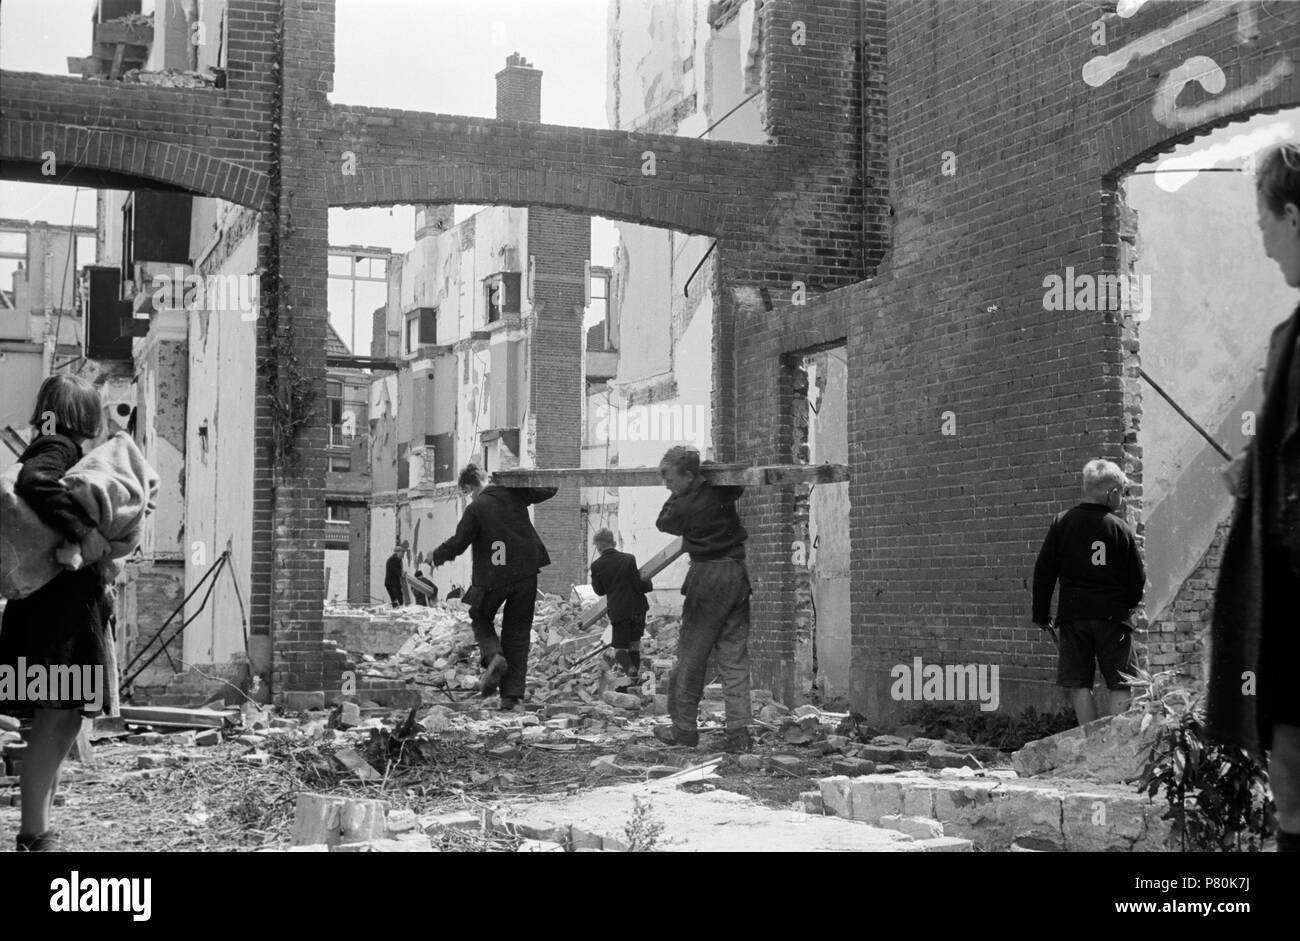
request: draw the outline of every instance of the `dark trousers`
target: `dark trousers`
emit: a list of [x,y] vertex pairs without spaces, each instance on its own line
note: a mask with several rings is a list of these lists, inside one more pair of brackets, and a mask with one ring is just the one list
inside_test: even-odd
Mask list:
[[394,585],[386,585],[385,587],[389,595],[392,606],[397,607],[402,605],[404,600],[402,591],[400,586]]
[[750,622],[750,585],[745,565],[739,559],[692,563],[682,591],[685,596],[677,649],[677,663],[669,679],[668,708],[674,727],[687,732],[697,731],[699,703],[702,699],[710,653],[715,654],[717,667],[723,683],[728,730],[747,728],[751,724],[750,677],[747,644]]
[[[525,693],[526,672],[537,591],[537,576],[532,577],[501,587],[487,590],[482,599],[469,610],[475,638],[480,650],[482,665],[486,667],[492,657],[499,654],[504,656],[510,666],[500,685],[500,696],[522,699]],[[504,606],[501,631],[499,638],[494,626],[495,615]]]

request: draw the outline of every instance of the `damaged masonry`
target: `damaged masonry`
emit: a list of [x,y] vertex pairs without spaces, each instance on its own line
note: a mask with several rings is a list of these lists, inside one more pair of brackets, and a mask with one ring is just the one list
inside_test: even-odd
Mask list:
[[[1270,429],[1278,383],[1263,376],[1271,332],[1295,303],[1283,237],[1256,223],[1255,181],[1270,146],[1300,137],[1300,3],[1021,4],[1015,0],[614,0],[583,12],[566,40],[545,29],[545,3],[486,3],[480,23],[326,0],[68,0],[76,16],[5,8],[0,130],[0,583],[0,821],[20,849],[322,852],[593,851],[1151,852],[1285,848],[1292,806],[1256,742],[1214,744],[1204,706],[1214,687],[1206,640],[1238,506],[1220,478],[1232,458]],[[406,76],[382,33],[438,36],[436,62]],[[1197,777],[1175,782],[1176,742],[1197,750]],[[38,731],[43,700],[60,705],[57,731]],[[77,660],[75,692],[53,666]]]

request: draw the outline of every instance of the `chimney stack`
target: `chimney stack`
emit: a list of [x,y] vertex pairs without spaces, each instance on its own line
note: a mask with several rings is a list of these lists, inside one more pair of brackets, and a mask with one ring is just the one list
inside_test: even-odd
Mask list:
[[541,71],[534,68],[516,51],[507,58],[505,68],[496,74],[497,88],[496,118],[501,119],[540,123]]

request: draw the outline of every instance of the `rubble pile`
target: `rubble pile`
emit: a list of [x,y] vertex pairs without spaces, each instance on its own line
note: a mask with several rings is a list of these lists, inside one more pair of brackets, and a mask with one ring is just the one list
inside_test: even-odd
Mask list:
[[[552,595],[540,597],[535,611],[528,671],[529,701],[540,704],[567,701],[588,705],[603,702],[632,710],[654,702],[655,691],[667,678],[680,620],[669,616],[651,616],[642,643],[642,663],[652,669],[642,683],[611,669],[608,657],[601,655],[601,625],[580,630],[584,607]],[[441,601],[430,607],[386,607],[360,608],[336,605],[326,606],[326,617],[367,614],[378,622],[393,619],[410,623],[414,631],[392,656],[362,655],[358,660],[358,675],[362,678],[403,682],[419,688],[424,704],[459,702],[470,697],[477,688],[482,672],[466,606],[458,601]]]
[[221,76],[218,71],[210,68],[202,72],[171,68],[163,70],[132,69],[123,73],[121,81],[125,83],[141,84],[156,87],[183,88],[202,88],[219,87]]

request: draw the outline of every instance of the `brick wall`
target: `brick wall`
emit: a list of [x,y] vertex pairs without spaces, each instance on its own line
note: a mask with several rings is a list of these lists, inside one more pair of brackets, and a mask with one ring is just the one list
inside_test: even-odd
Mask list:
[[[884,127],[863,128],[862,36],[883,48],[883,24],[879,4],[848,0],[812,3],[775,0],[762,7],[764,119],[772,143],[790,152],[797,167],[773,192],[763,231],[724,240],[719,246],[717,268],[719,303],[715,312],[714,441],[719,459],[769,463],[788,461],[794,452],[795,368],[782,359],[786,316],[798,280],[811,299],[860,280],[884,247],[867,234],[882,229],[880,201],[866,202],[861,168],[864,152],[875,167],[883,162]],[[774,488],[749,491],[740,505],[749,534],[748,559],[754,591],[754,620],[750,646],[755,683],[789,701],[795,698],[796,608],[799,591],[789,549],[795,537],[796,500],[791,488]],[[874,100],[868,114],[880,115],[884,106]],[[793,319],[802,320],[802,309],[795,309]]]
[[[325,0],[285,0],[279,51],[281,84],[276,238],[267,254],[273,255],[278,277],[276,326],[287,342],[286,351],[311,391],[305,426],[297,432],[296,460],[279,463],[273,482],[270,612],[274,645],[274,689],[331,693],[339,689],[344,659],[340,651],[325,648],[322,624],[324,590],[324,490],[329,418],[323,407],[328,326],[325,258],[328,245],[326,167],[340,157],[321,148],[318,141],[329,121],[329,107],[325,97],[333,82],[334,4]],[[284,399],[290,394],[282,379],[278,389],[273,378],[270,392]]]
[[[581,465],[582,399],[585,392],[582,332],[585,289],[585,266],[590,257],[590,218],[556,210],[534,208],[528,211],[528,247],[534,263],[533,315],[529,343],[529,408],[534,434],[537,467],[577,467]],[[585,533],[580,511],[581,487],[562,487],[555,497],[534,507],[534,522],[551,558],[551,565],[541,571],[539,584],[543,589],[567,595],[573,585],[587,583]]]
[[1212,615],[1215,585],[1230,522],[1230,518],[1222,520],[1204,555],[1156,620],[1149,625],[1145,634],[1136,635],[1136,644],[1141,665],[1152,673],[1172,669],[1199,679],[1204,679],[1205,635]]
[[[1094,86],[1082,80],[1095,19],[1106,23],[1111,51],[1162,32],[1197,3],[1148,4],[1126,20],[1095,5],[987,0],[770,0],[761,7],[763,115],[771,143],[764,147],[328,104],[334,20],[331,0],[231,0],[228,88],[195,90],[145,88],[5,72],[1,83],[3,175],[21,177],[50,145],[81,173],[156,180],[251,205],[270,214],[261,249],[284,282],[272,291],[304,376],[324,391],[326,207],[451,202],[523,205],[658,225],[722,237],[715,255],[714,438],[720,460],[782,461],[792,452],[793,379],[781,355],[848,336],[852,468],[854,706],[874,715],[889,711],[887,668],[912,656],[1002,664],[1003,705],[1049,696],[1051,658],[1027,622],[1026,578],[1049,515],[1074,500],[1078,467],[1097,453],[1124,459],[1140,482],[1140,455],[1133,449],[1135,333],[1112,317],[1046,313],[1041,279],[1068,266],[1102,275],[1121,270],[1119,175],[1152,156],[1244,114],[1300,103],[1300,71],[1278,69],[1300,57],[1300,4],[1238,4],[1187,37],[1168,39]],[[304,466],[274,469],[263,452],[256,463],[253,632],[275,638],[277,687],[323,690],[341,664],[321,638],[324,417],[317,414],[301,435]],[[756,681],[787,697],[793,692],[793,577],[789,560],[794,496],[786,490],[763,490],[742,501],[755,588],[753,650]],[[534,328],[535,362],[569,362],[580,348],[580,286],[558,273],[537,280],[545,304]],[[1162,103],[1159,87],[1191,55],[1211,56],[1225,71],[1228,89],[1217,95],[1192,83]],[[536,384],[537,430],[566,426],[577,406]],[[262,369],[256,434],[268,441],[273,384]],[[807,287],[809,306],[790,307],[795,280]],[[567,545],[555,543],[556,574],[569,567]],[[356,175],[342,174],[344,150],[359,157]],[[958,160],[955,176],[940,173],[946,153]],[[957,435],[940,433],[947,412],[957,420]],[[644,174],[645,151],[656,154],[656,174]],[[574,455],[546,453],[545,461],[577,463]]]
[[[1167,43],[1096,88],[1081,79],[1088,59],[1162,30],[1193,5],[1151,4],[1126,21],[1086,5],[914,2],[887,5],[889,153],[892,244],[875,280],[835,293],[813,317],[844,315],[848,325],[853,573],[853,708],[876,717],[899,709],[889,696],[889,668],[919,655],[926,661],[998,664],[1003,708],[1054,702],[1054,651],[1028,623],[1031,569],[1050,515],[1077,502],[1078,470],[1098,454],[1125,462],[1141,485],[1140,456],[1135,449],[1137,334],[1112,313],[1044,311],[1043,277],[1072,265],[1077,272],[1119,273],[1126,263],[1115,175],[1236,115],[1227,103],[1221,116],[1161,124],[1154,111],[1161,78],[1193,54],[1212,56],[1228,73],[1230,90],[1248,84],[1300,44],[1295,12],[1271,11],[1291,20],[1292,28],[1271,27],[1250,45],[1239,45],[1235,12],[1182,41]],[[1296,103],[1300,90],[1295,76],[1251,102],[1247,111]],[[1183,104],[1216,107],[1214,96],[1193,85],[1182,91]],[[1088,39],[1098,15],[1107,23],[1109,46],[1099,51]],[[941,173],[946,152],[956,157],[955,175]],[[943,435],[945,412],[956,420],[956,435]],[[1191,594],[1208,586],[1209,578],[1188,583]]]

